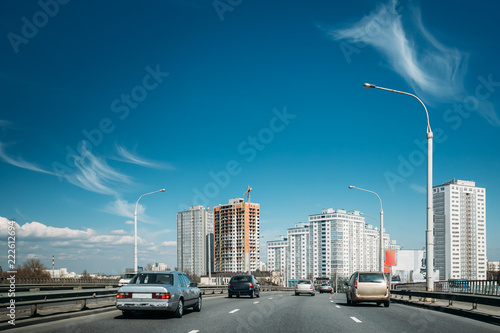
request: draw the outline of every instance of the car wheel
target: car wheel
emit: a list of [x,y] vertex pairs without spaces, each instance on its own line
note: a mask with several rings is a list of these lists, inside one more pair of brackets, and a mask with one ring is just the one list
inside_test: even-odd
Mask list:
[[253,298],[254,298],[255,294],[253,290],[250,294],[250,297]]
[[194,311],[199,312],[201,311],[202,305],[202,299],[201,295],[200,295],[197,302],[193,308]]
[[228,296],[230,298],[232,298],[233,295],[229,293]]
[[315,296],[315,293],[310,294],[313,296]]
[[132,312],[130,311],[122,311],[123,317],[126,318],[131,318],[132,316]]
[[260,298],[260,291],[259,291],[256,296],[258,298]]
[[180,299],[178,305],[178,307],[174,314],[174,317],[178,318],[182,318],[183,314],[184,306],[183,301],[184,300]]
[[389,307],[390,306],[390,302],[385,302],[384,305],[384,307]]
[[300,294],[296,292],[295,295],[296,296],[298,296]]
[[352,303],[348,296],[346,294],[346,299],[347,305],[352,305]]

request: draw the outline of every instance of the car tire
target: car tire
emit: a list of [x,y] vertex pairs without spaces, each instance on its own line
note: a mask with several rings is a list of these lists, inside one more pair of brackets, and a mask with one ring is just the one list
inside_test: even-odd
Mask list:
[[315,293],[312,293],[311,296],[315,296]]
[[183,299],[180,299],[178,305],[178,307],[175,312],[174,315],[175,318],[182,318],[184,309],[184,304]]
[[229,293],[228,296],[230,298],[232,298],[233,295]]
[[254,291],[251,291],[250,296],[250,298],[254,298],[255,294]]
[[346,301],[347,305],[350,305],[348,306],[352,305],[352,302],[346,294]]
[[259,291],[256,296],[258,298],[260,298],[260,291]]
[[197,301],[197,302],[193,308],[194,311],[199,312],[201,311],[202,305],[202,298],[200,294]]
[[385,302],[384,305],[384,307],[389,307],[390,306],[390,302]]
[[132,312],[130,311],[122,311],[123,317],[126,318],[131,318],[132,316]]

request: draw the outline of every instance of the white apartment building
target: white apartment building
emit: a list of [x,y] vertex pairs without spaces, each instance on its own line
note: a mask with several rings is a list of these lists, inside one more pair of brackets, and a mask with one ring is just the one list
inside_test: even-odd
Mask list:
[[268,260],[267,263],[267,267],[269,271],[280,271],[284,275],[287,269],[287,264],[289,245],[288,240],[286,236],[279,236],[274,240],[267,242],[267,256]]
[[294,228],[287,229],[287,236],[289,247],[290,258],[289,261],[289,265],[287,273],[288,280],[293,279],[313,279],[312,270],[312,264],[311,260],[312,258],[310,236],[310,229],[308,223],[300,222],[302,223],[296,223]]
[[[329,209],[323,209],[321,214],[309,215],[309,221],[311,232],[313,271],[315,277],[330,277],[334,273],[344,277],[349,277],[354,271],[361,270],[375,271],[379,270],[380,229],[375,228],[371,225],[365,224],[365,218],[358,210],[348,211],[341,209],[327,208]],[[391,243],[389,234],[384,233],[384,249],[394,248],[398,248],[398,245]]]
[[206,209],[202,206],[193,206],[188,210],[177,213],[177,269],[182,271],[191,273],[199,276],[208,274],[209,269],[213,272],[213,239],[214,217],[213,210]]
[[487,264],[486,245],[486,188],[474,186],[476,182],[453,179],[440,185],[433,187],[434,219],[434,259],[435,269],[440,271],[440,280],[459,279],[479,280],[486,279]]

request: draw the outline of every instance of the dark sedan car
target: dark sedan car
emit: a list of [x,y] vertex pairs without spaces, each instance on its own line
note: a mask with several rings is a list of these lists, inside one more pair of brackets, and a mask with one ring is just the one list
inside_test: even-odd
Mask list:
[[241,295],[249,295],[251,298],[256,297],[260,297],[260,285],[257,279],[252,275],[246,275],[240,274],[238,275],[234,275],[231,279],[228,285],[228,297],[232,297],[234,294],[238,297]]

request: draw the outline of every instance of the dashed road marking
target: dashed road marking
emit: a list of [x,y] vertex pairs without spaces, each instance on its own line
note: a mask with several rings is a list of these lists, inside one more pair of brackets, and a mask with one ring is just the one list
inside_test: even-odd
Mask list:
[[229,312],[230,313],[234,313],[240,310],[241,309],[236,309]]
[[192,330],[187,333],[196,333],[200,331],[198,330]]
[[340,310],[341,307],[337,305],[336,304],[336,308],[339,308]]
[[253,304],[258,304],[259,302],[260,301],[257,301],[253,302]]
[[359,323],[363,322],[361,321],[355,317],[350,317],[352,320],[358,323]]

